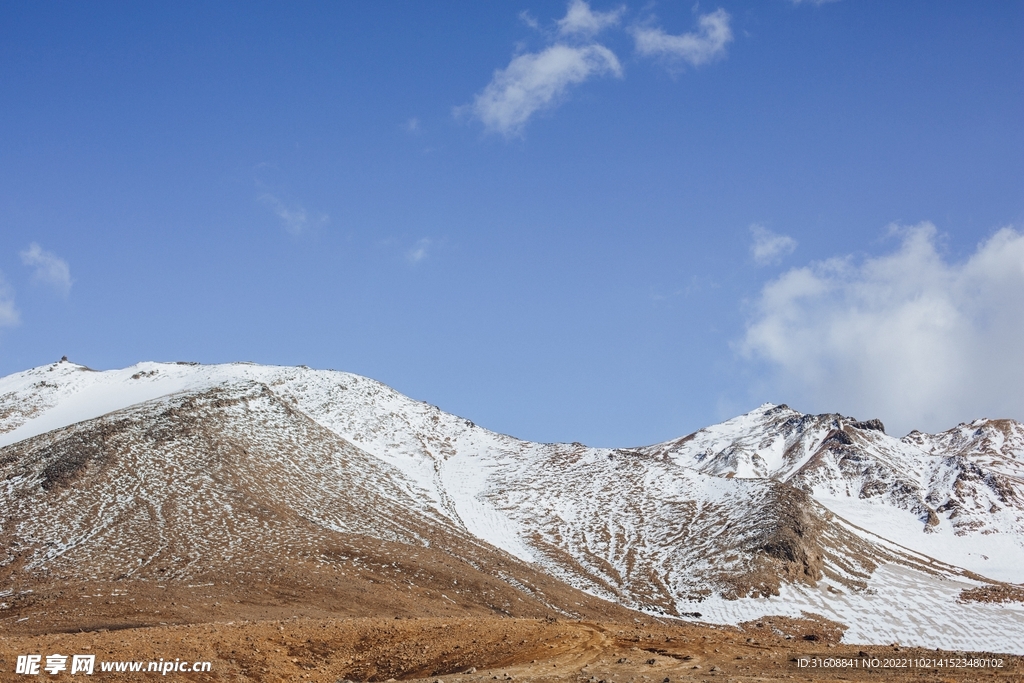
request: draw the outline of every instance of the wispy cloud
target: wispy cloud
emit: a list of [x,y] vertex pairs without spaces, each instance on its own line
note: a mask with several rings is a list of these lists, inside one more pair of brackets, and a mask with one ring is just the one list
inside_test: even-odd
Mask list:
[[794,251],[797,245],[797,241],[788,236],[775,233],[759,224],[754,224],[749,227],[752,235],[752,243],[750,247],[750,253],[755,262],[760,265],[767,265],[778,263],[781,259]]
[[68,264],[65,260],[50,252],[45,251],[36,243],[32,243],[27,250],[20,252],[20,256],[24,265],[33,268],[32,280],[51,287],[60,295],[66,297],[70,292],[73,282]]
[[796,5],[805,4],[810,4],[818,6],[838,1],[839,0],[791,0],[792,4]]
[[7,282],[1,271],[0,273],[0,328],[17,326],[20,322],[20,314],[16,307],[15,302],[14,290]]
[[527,10],[522,10],[519,15],[519,19],[527,26],[533,29],[539,29],[539,23],[537,19]]
[[427,258],[429,249],[432,244],[432,240],[428,238],[422,238],[415,243],[415,245],[405,254],[408,261],[415,264]]
[[[456,115],[469,114],[482,122],[487,130],[511,137],[521,135],[527,122],[536,112],[556,107],[564,100],[570,87],[599,76],[622,76],[622,67],[616,55],[605,46],[591,40],[601,30],[619,23],[623,9],[595,13],[584,0],[571,0],[565,16],[557,22],[558,30],[550,45],[544,49],[515,56],[506,68],[495,70],[489,84],[476,96],[471,104],[455,108]],[[530,14],[522,13],[519,18],[536,29],[539,23]]]
[[928,222],[896,230],[903,242],[893,253],[861,260],[850,257],[836,258],[793,269],[764,286],[740,348],[747,357],[765,360],[776,373],[772,381],[781,401],[803,404],[805,410],[840,412],[865,417],[880,417],[899,434],[915,428],[932,431],[947,428],[961,421],[983,416],[1024,418],[1024,256],[1024,234],[1006,227],[982,243],[966,261],[952,264],[942,257],[936,246],[936,228]]
[[733,38],[730,26],[730,16],[723,8],[698,17],[698,31],[678,35],[668,34],[661,27],[643,26],[633,27],[631,31],[635,41],[637,52],[643,56],[658,57],[674,61],[684,61],[696,67],[702,65],[725,55],[727,45]]
[[563,36],[587,39],[592,38],[605,29],[619,24],[624,8],[603,12],[596,12],[591,9],[588,3],[583,0],[572,0],[569,5],[565,16],[557,22],[559,34]]
[[420,123],[417,117],[411,117],[403,124],[403,128],[406,132],[410,133],[415,134],[420,132]]
[[326,225],[329,221],[329,217],[326,213],[320,212],[310,215],[301,205],[291,206],[286,205],[277,197],[268,193],[260,195],[260,201],[269,207],[277,216],[286,230],[293,235],[299,235],[305,233],[314,228]]
[[510,137],[520,134],[528,120],[538,111],[556,106],[564,97],[569,86],[583,82],[592,77],[610,74],[621,77],[622,68],[614,52],[597,43],[581,46],[555,44],[540,52],[523,54],[515,57],[505,69],[496,70],[491,81],[482,92],[477,95],[470,110],[488,129]]

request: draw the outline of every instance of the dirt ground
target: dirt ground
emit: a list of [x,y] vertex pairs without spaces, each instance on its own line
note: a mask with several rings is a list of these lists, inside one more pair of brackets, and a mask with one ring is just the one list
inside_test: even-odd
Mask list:
[[[47,654],[95,654],[94,680],[269,681],[337,682],[402,680],[451,683],[562,681],[577,683],[660,683],[680,681],[1024,681],[1024,657],[934,651],[890,645],[884,647],[837,644],[841,631],[828,621],[767,618],[735,628],[696,624],[628,623],[486,617],[436,618],[365,618],[345,619],[296,617],[288,619],[195,624],[67,633],[0,635],[0,680],[82,680],[82,675],[40,673],[39,678],[14,674],[17,655]],[[165,674],[101,672],[101,662],[124,661],[160,661],[210,661],[210,672]],[[975,658],[986,660],[987,667],[979,667]]]

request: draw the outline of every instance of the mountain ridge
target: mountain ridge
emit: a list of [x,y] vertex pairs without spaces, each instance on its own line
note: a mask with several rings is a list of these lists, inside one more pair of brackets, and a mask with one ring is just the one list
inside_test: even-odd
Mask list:
[[[595,449],[576,444],[535,444],[491,432],[366,378],[330,371],[238,364],[215,366],[144,363],[123,370],[96,372],[60,362],[0,379],[0,474],[8,478],[3,494],[36,501],[3,524],[6,536],[59,494],[69,474],[53,463],[84,471],[99,461],[61,460],[51,439],[59,430],[88,431],[114,459],[144,456],[167,467],[197,457],[175,450],[185,427],[167,428],[166,410],[220,411],[203,429],[221,435],[209,443],[277,444],[261,457],[268,462],[289,452],[293,467],[278,466],[271,478],[293,493],[277,499],[252,477],[239,489],[251,497],[277,501],[281,520],[297,515],[328,536],[359,529],[370,537],[413,548],[423,540],[407,530],[432,528],[441,548],[456,558],[467,558],[467,544],[483,543],[484,554],[507,553],[529,570],[631,609],[674,617],[701,612],[702,618],[729,624],[771,613],[795,615],[811,611],[846,622],[859,637],[927,638],[955,646],[995,636],[980,625],[996,606],[958,604],[960,591],[996,584],[975,569],[953,561],[964,555],[961,541],[991,546],[993,538],[1020,550],[1017,432],[1017,423],[978,422],[973,433],[915,436],[911,444],[885,435],[876,424],[835,415],[809,416],[770,403],[738,418],[662,444],[630,449]],[[335,473],[317,487],[326,492],[343,481],[364,482],[357,496],[373,514],[331,507],[333,498],[311,501],[294,486],[312,471]],[[873,516],[911,515],[920,525],[919,533],[952,544],[944,559],[892,538]],[[999,643],[1024,630],[1024,612],[1001,606],[995,618],[1006,633]],[[883,624],[881,597],[896,591],[907,604],[897,624]],[[954,604],[959,615],[943,627],[948,634],[927,636],[938,606]],[[95,421],[121,420],[133,436],[117,446]],[[59,558],[42,552],[18,565],[27,572],[60,566]],[[986,527],[979,506],[993,499],[1003,504]],[[240,472],[255,466],[248,454],[237,454],[232,466]],[[277,427],[261,418],[272,403]],[[943,521],[929,528],[927,515],[922,505]],[[175,519],[188,516],[187,509],[167,508]],[[225,508],[212,517],[223,525],[230,516]],[[958,465],[972,477],[947,477]],[[362,470],[378,472],[369,479],[356,476]],[[937,500],[945,482],[951,495]]]

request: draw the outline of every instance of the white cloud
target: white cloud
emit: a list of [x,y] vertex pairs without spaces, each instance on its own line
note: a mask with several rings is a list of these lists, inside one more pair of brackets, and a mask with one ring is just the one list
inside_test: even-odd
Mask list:
[[70,292],[73,283],[67,262],[63,259],[52,253],[45,251],[36,243],[32,243],[27,250],[20,252],[20,256],[24,265],[34,268],[33,281],[45,284],[53,288],[59,294],[66,297]]
[[496,70],[490,83],[476,97],[470,108],[473,114],[482,121],[486,128],[510,136],[519,134],[531,116],[538,111],[557,105],[570,85],[581,83],[592,77],[609,74],[621,77],[622,67],[613,52],[599,44],[576,46],[555,44],[540,52],[523,54],[515,57],[505,69]]
[[[452,109],[455,116],[469,115],[480,120],[488,130],[501,133],[507,137],[520,136],[528,120],[539,111],[556,107],[563,101],[570,87],[594,77],[610,75],[622,77],[623,69],[615,53],[593,39],[603,30],[620,25],[626,6],[607,11],[594,11],[586,0],[570,0],[564,17],[558,20],[556,33],[545,33],[550,44],[544,50],[516,55],[505,69],[496,69],[489,84],[469,104]],[[636,25],[628,30],[634,35],[637,53],[673,61],[683,60],[697,67],[724,55],[726,45],[733,39],[729,15],[723,8],[697,17],[698,31],[672,36],[660,28]],[[539,30],[540,22],[524,10],[518,17],[528,26]]]
[[594,12],[585,0],[572,0],[569,4],[566,15],[557,22],[559,33],[564,36],[573,36],[589,39],[596,35],[606,28],[618,25],[625,8],[604,12]]
[[838,1],[839,0],[791,0],[794,5],[807,4],[812,4],[818,6]]
[[14,291],[7,283],[2,273],[0,273],[0,328],[17,326],[20,322],[20,314],[15,305]]
[[793,252],[797,245],[797,241],[788,236],[775,233],[758,224],[754,224],[749,227],[753,238],[750,251],[755,262],[760,265],[768,265],[779,262],[783,257]]
[[310,216],[302,206],[289,207],[274,195],[268,193],[260,196],[260,201],[270,207],[280,220],[287,231],[293,235],[300,235],[315,227],[326,225],[329,221],[329,216],[325,213],[320,213]]
[[699,32],[679,35],[668,34],[661,28],[645,26],[637,26],[632,29],[637,51],[643,56],[659,57],[685,61],[694,66],[699,66],[724,55],[726,46],[733,38],[730,26],[730,16],[723,8],[698,17]]
[[414,134],[420,132],[420,123],[417,117],[412,117],[407,120],[403,126],[405,131]]
[[858,261],[851,257],[831,259],[790,270],[763,288],[755,318],[749,323],[741,349],[747,357],[765,359],[777,373],[774,380],[777,399],[814,412],[841,412],[862,418],[881,417],[891,433],[902,434],[914,428],[934,432],[977,417],[1024,417],[1024,234],[1006,227],[982,243],[963,263],[949,263],[937,252],[935,226],[924,223],[910,228],[897,228],[903,243],[890,254]]
[[417,263],[425,259],[428,255],[428,249],[431,245],[433,241],[428,238],[421,238],[406,254],[406,258],[412,263]]

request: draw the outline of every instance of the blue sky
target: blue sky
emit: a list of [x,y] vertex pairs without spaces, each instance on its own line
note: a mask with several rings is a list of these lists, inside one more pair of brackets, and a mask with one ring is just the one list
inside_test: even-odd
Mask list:
[[121,367],[143,360],[250,361],[342,369],[371,377],[493,429],[536,440],[625,447],[674,437],[769,401],[803,410],[882,418],[893,432],[937,430],[980,416],[1024,418],[1024,5],[1019,3],[859,2],[588,3],[574,2],[357,3],[3,3],[0,21],[0,375],[68,357],[98,369]]

